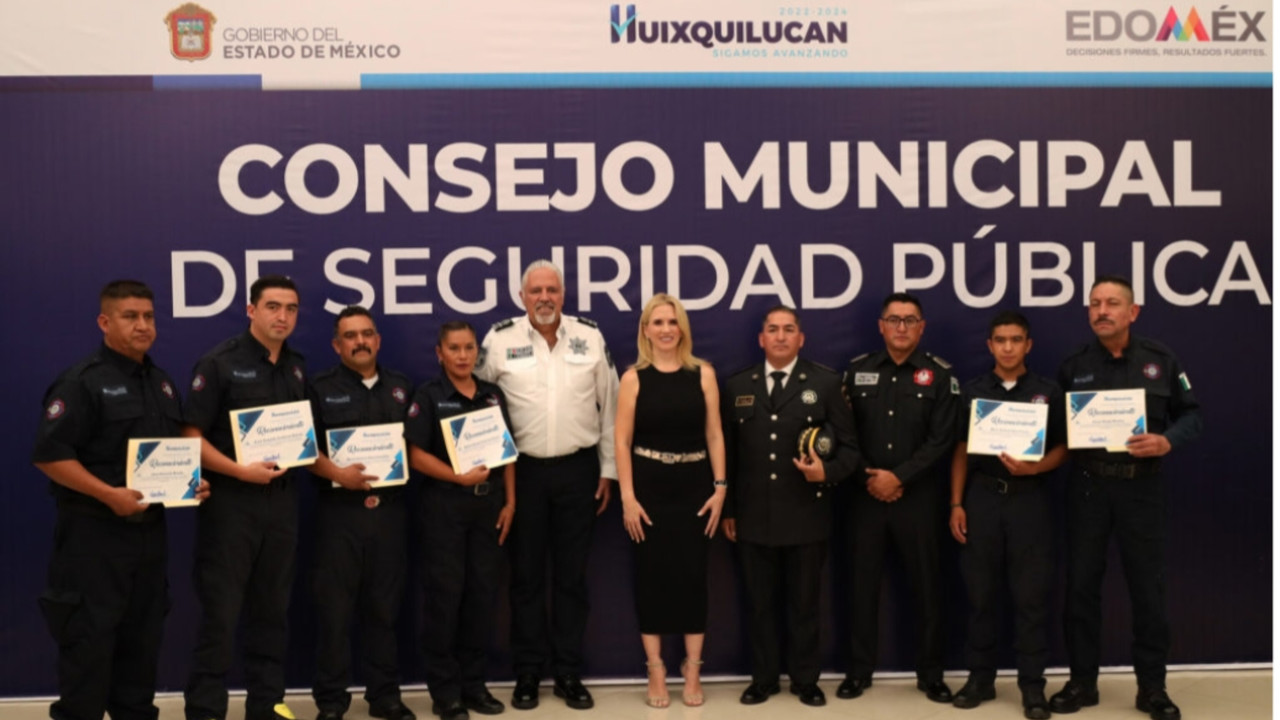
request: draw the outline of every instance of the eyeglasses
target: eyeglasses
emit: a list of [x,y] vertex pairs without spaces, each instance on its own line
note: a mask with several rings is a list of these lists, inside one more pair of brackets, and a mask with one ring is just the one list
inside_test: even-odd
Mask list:
[[913,315],[904,317],[894,316],[884,317],[880,319],[891,327],[902,326],[910,330],[923,321],[922,318]]

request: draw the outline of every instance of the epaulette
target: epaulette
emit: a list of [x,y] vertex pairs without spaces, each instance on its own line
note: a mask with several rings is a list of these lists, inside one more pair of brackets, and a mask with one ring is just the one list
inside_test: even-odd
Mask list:
[[942,368],[950,370],[953,366],[949,362],[939,356],[927,352],[924,354]]
[[821,363],[813,361],[808,361],[811,366],[819,370],[825,371],[834,375],[839,374],[835,370]]
[[1158,341],[1143,337],[1138,339],[1138,344],[1147,349],[1162,355],[1173,356],[1172,350]]
[[1077,347],[1067,355],[1067,359],[1085,354],[1094,344],[1086,342]]
[[872,353],[868,352],[857,356],[853,358],[848,362],[851,364],[856,363],[861,361],[868,357]]
[[321,382],[336,374],[340,365],[336,365],[325,369],[314,375],[311,378],[313,384]]
[[498,332],[513,326],[515,322],[516,318],[510,318],[494,323],[491,327],[491,332]]
[[759,371],[762,363],[754,363],[735,371],[728,376],[731,378],[736,377],[752,371]]
[[402,380],[406,383],[411,385],[408,376],[396,370],[387,368],[379,368],[379,372],[390,378]]
[[209,351],[208,355],[218,355],[227,353],[238,349],[239,345],[239,337],[232,337],[227,339],[215,346]]
[[581,316],[576,316],[576,320],[580,323],[594,329],[598,329],[598,324],[594,321],[588,318]]

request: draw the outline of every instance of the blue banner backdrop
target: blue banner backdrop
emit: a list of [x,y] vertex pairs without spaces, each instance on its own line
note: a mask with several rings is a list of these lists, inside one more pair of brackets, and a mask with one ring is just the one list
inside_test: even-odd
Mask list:
[[[508,292],[524,263],[550,254],[565,261],[569,312],[598,319],[620,365],[633,361],[637,312],[648,292],[667,290],[672,264],[679,265],[680,294],[711,306],[692,312],[696,352],[714,362],[722,377],[760,358],[756,337],[762,310],[780,301],[802,304],[807,356],[841,370],[851,356],[882,346],[874,323],[883,295],[939,270],[934,286],[918,289],[929,322],[923,346],[954,362],[962,380],[989,369],[985,325],[997,309],[1022,306],[1034,324],[1033,369],[1052,376],[1067,350],[1090,338],[1084,306],[1089,277],[1115,272],[1138,277],[1146,300],[1136,331],[1164,340],[1178,352],[1205,410],[1205,436],[1169,461],[1170,594],[1175,664],[1271,660],[1272,209],[1271,89],[923,88],[881,89],[445,90],[281,93],[9,90],[0,104],[0,213],[4,218],[2,304],[9,309],[10,351],[0,358],[0,462],[4,476],[0,538],[0,696],[54,694],[54,649],[37,610],[55,517],[44,478],[28,463],[44,387],[98,343],[96,292],[110,278],[137,277],[156,289],[159,333],[152,357],[181,380],[204,350],[243,328],[247,274],[287,272],[302,288],[303,313],[293,340],[314,372],[332,364],[330,305],[371,300],[383,337],[382,361],[422,382],[438,372],[431,349],[439,323],[464,316],[481,329],[521,311]],[[587,669],[590,676],[640,676],[642,658],[632,609],[630,553],[615,502],[595,530]],[[194,512],[174,509],[170,516],[172,600],[160,674],[162,690],[182,688],[199,611],[191,585]],[[719,539],[714,546],[707,673],[747,672],[740,592],[730,545]],[[295,585],[289,686],[311,685],[311,516],[308,512]],[[883,603],[881,667],[910,668],[913,630],[903,578],[892,577]],[[823,629],[827,669],[842,669],[846,623],[845,540],[834,538]],[[1128,664],[1128,598],[1115,561],[1106,586],[1105,664]],[[790,143],[807,142],[807,186],[820,195],[832,184],[832,151],[848,159],[848,192],[828,210],[802,206]],[[613,168],[605,158],[626,143],[650,143],[671,161],[671,192],[652,208],[628,210],[665,172],[642,157]],[[1013,157],[978,159],[971,174],[977,191],[1009,187],[1013,200],[984,210],[956,167],[960,151],[982,140],[1005,144]],[[948,666],[961,667],[965,608],[954,553],[947,547]],[[421,592],[412,584],[402,634],[406,681],[420,683]],[[507,209],[557,190],[564,196],[594,190],[594,200],[580,211]],[[258,143],[282,159],[222,170],[233,150]],[[379,149],[411,180],[397,185],[369,182]],[[492,663],[495,678],[509,676],[504,598]],[[235,187],[248,199],[278,195],[280,208],[253,216],[234,207]],[[594,178],[585,176],[558,142],[594,145]],[[1052,664],[1062,665],[1060,578],[1054,602]],[[429,177],[409,171],[418,144],[425,144]],[[321,143],[320,157],[352,160],[305,163],[298,150]],[[331,213],[308,212],[301,205],[336,195]],[[1144,190],[1106,201],[1109,183]],[[765,157],[758,184],[747,173],[759,151]],[[1219,191],[1218,202],[1188,201],[1195,192]],[[349,203],[339,202],[353,176],[359,186]],[[743,182],[723,180],[724,157]],[[384,210],[367,193],[385,186]],[[584,291],[613,279],[618,290]]]

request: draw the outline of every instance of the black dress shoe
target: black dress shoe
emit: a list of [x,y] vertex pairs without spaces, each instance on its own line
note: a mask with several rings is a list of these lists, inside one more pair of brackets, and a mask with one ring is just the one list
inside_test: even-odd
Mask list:
[[917,680],[917,689],[925,693],[928,699],[934,702],[941,703],[948,703],[952,702],[953,696],[949,688],[944,681],[940,680],[929,682],[922,680]]
[[1041,688],[1022,689],[1022,702],[1024,709],[1024,716],[1029,720],[1048,720],[1051,716],[1049,705]]
[[1099,703],[1099,697],[1096,685],[1087,686],[1070,679],[1061,690],[1050,697],[1049,706],[1053,713],[1069,714],[1074,713],[1085,707],[1094,706]]
[[539,705],[539,686],[540,680],[538,676],[531,674],[520,674],[518,678],[514,689],[511,703],[514,708],[523,710],[534,709]]
[[1180,710],[1171,700],[1163,688],[1146,689],[1140,689],[1136,699],[1136,706],[1138,710],[1148,713],[1152,720],[1180,720],[1181,716]]
[[381,718],[385,720],[416,720],[416,715],[400,702],[392,702],[394,703],[380,704],[375,706],[371,706],[369,711],[371,716],[375,718]]
[[819,707],[826,705],[826,699],[824,694],[820,687],[815,683],[805,684],[800,684],[792,683],[790,691],[793,695],[797,695],[802,703],[809,706]]
[[864,691],[871,686],[872,682],[871,678],[858,678],[846,677],[839,686],[836,693],[837,697],[843,699],[852,699],[861,696]]
[[461,699],[442,703],[433,703],[432,708],[432,712],[437,715],[443,720],[469,720],[469,714]]
[[983,701],[992,700],[997,696],[993,684],[980,682],[970,678],[952,699],[953,706],[963,709],[970,709],[978,707]]
[[495,698],[491,693],[486,690],[482,690],[481,692],[473,694],[464,694],[463,698],[463,702],[466,708],[471,711],[486,715],[494,715],[503,713],[505,709],[505,705]]
[[575,675],[563,675],[555,678],[554,691],[555,696],[563,698],[569,708],[582,710],[592,708],[594,704],[591,694],[583,685],[579,677]]
[[780,685],[775,682],[767,685],[753,682],[744,690],[740,698],[741,703],[747,705],[753,705],[763,703],[771,696],[780,693]]

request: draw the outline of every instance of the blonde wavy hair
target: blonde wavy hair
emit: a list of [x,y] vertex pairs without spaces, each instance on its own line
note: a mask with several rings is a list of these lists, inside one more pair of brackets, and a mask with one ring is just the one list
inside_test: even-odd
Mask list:
[[677,355],[682,367],[686,369],[694,369],[705,362],[692,354],[692,342],[690,325],[687,314],[681,302],[674,296],[664,293],[658,293],[651,297],[644,306],[640,317],[637,338],[637,360],[634,367],[638,370],[651,366],[654,361],[652,345],[643,331],[658,307],[665,305],[673,308],[681,335],[677,348]]

